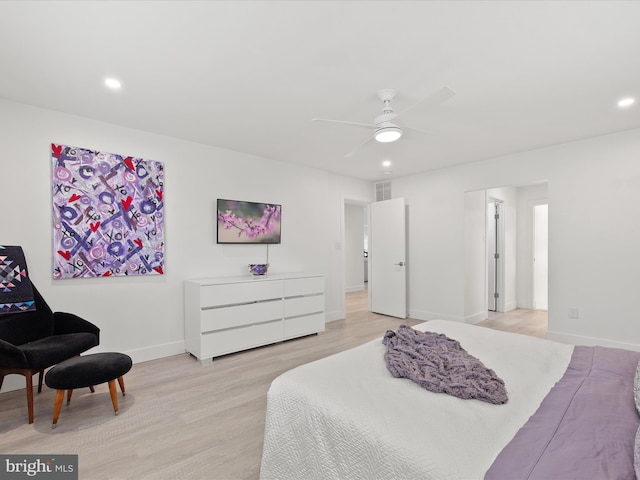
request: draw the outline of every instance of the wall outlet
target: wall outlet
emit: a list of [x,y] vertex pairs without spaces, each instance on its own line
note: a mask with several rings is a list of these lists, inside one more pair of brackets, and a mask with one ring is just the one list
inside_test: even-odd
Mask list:
[[576,307],[570,307],[568,310],[568,317],[571,318],[578,319],[579,317],[579,309]]

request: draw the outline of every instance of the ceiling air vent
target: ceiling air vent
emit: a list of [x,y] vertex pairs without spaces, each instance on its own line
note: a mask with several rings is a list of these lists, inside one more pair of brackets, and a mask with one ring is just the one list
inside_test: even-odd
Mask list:
[[376,201],[380,201],[387,200],[391,199],[391,181],[380,182],[375,184],[375,193]]

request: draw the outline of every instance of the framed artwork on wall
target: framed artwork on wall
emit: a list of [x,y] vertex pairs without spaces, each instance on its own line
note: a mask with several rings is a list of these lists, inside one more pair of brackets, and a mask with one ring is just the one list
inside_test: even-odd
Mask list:
[[51,143],[52,184],[53,242],[53,279],[134,275],[155,275],[164,274],[164,167],[162,162]]

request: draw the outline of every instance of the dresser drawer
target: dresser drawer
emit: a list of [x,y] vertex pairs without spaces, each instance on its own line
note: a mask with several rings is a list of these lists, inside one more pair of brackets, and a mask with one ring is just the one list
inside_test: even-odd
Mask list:
[[276,321],[254,325],[247,325],[240,327],[226,330],[222,330],[202,335],[202,341],[201,358],[204,359],[277,342],[283,340],[283,323],[281,319]]
[[324,293],[324,277],[303,277],[305,278],[288,279],[284,280],[284,296],[288,297],[320,293]]
[[279,299],[237,305],[233,306],[203,309],[201,313],[201,332],[215,331],[247,325],[261,323],[274,320],[281,319],[283,314],[283,308],[282,301]]
[[281,299],[283,295],[283,283],[280,279],[276,281],[257,281],[253,283],[250,281],[243,283],[236,283],[202,286],[200,290],[200,306],[203,308],[215,306],[232,305],[270,299]]
[[325,330],[325,320],[323,312],[311,315],[291,318],[284,320],[284,338],[286,339],[320,332]]
[[306,315],[311,313],[315,313],[324,311],[324,294],[310,296],[290,298],[286,298],[284,302],[284,318],[302,315]]

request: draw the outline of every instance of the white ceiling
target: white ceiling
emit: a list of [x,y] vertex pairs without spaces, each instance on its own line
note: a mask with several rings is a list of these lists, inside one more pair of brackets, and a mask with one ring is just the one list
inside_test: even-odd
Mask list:
[[[391,178],[632,128],[640,128],[640,104],[621,110],[615,103],[623,96],[640,97],[640,2],[592,1],[545,2],[327,1],[198,1],[68,1],[1,1],[0,6],[0,97],[129,127],[236,150],[278,160],[304,164],[372,181],[386,178],[381,162],[391,160]],[[447,85],[458,94],[436,108],[414,108],[397,122],[433,133],[426,135],[406,134],[392,145],[370,141],[351,158],[343,157],[371,135],[363,128],[311,122],[314,117],[369,123],[382,111],[376,92],[385,87],[399,91],[391,106],[401,111]],[[107,76],[119,77],[124,87],[118,92],[108,91],[102,83]]]

